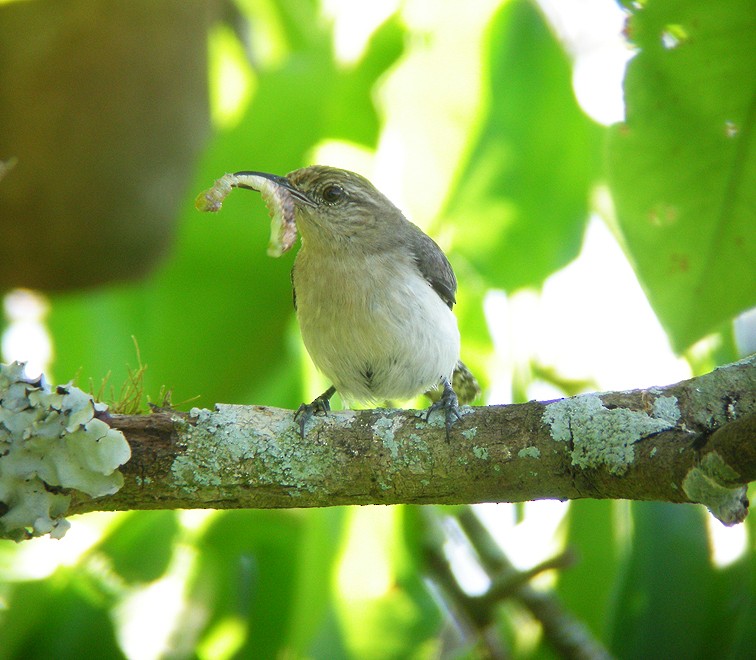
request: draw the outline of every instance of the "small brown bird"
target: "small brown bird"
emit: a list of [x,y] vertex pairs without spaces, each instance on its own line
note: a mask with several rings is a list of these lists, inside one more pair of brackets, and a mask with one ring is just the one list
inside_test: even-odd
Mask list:
[[[312,414],[330,410],[329,400],[337,390],[345,401],[374,404],[389,400],[405,400],[425,392],[435,399],[425,419],[435,410],[444,411],[447,435],[458,414],[458,398],[466,404],[480,392],[476,380],[459,359],[460,337],[453,309],[457,284],[453,270],[442,250],[364,177],[349,171],[323,166],[313,166],[293,171],[284,177],[258,172],[236,173],[263,177],[288,190],[294,202],[296,224],[302,239],[292,272],[295,308],[305,346],[315,364],[334,384],[310,404],[303,404],[298,411],[301,433]],[[456,394],[452,382],[459,388]]]

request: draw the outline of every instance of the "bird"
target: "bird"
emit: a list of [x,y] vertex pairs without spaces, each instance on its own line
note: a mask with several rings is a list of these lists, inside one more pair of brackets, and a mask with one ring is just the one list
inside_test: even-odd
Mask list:
[[[313,414],[328,414],[332,395],[338,391],[344,403],[377,404],[385,401],[406,400],[427,392],[434,401],[426,413],[426,422],[435,410],[444,412],[447,440],[453,423],[459,418],[459,403],[469,403],[480,391],[474,376],[460,360],[460,334],[453,310],[458,281],[442,249],[367,179],[357,173],[324,165],[315,165],[291,171],[284,177],[262,172],[240,172],[236,175],[258,175],[287,191],[293,201],[294,217],[301,242],[291,273],[294,304],[303,342],[315,366],[331,381],[331,386],[311,403],[301,405],[296,414],[303,438],[306,424]],[[451,382],[458,383],[459,397]]]

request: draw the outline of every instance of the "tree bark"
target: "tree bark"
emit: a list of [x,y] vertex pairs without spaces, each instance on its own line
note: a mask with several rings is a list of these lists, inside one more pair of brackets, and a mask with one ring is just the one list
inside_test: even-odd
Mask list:
[[423,412],[408,410],[337,411],[309,420],[303,440],[291,411],[260,406],[217,405],[215,411],[193,409],[189,414],[165,409],[141,416],[112,416],[109,423],[123,432],[131,447],[132,457],[121,469],[126,483],[117,494],[94,500],[75,494],[68,514],[96,510],[183,508],[281,508],[358,504],[515,502],[539,499],[603,498],[704,503],[725,525],[742,521],[747,513],[746,485],[756,477],[756,355],[696,378],[668,386],[622,392],[596,393],[550,402],[463,408],[447,442],[441,414],[425,421]]

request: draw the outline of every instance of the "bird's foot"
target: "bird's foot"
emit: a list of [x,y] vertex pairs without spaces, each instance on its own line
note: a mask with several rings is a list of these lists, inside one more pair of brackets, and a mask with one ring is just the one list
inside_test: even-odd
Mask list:
[[447,378],[442,380],[443,388],[443,392],[440,398],[429,407],[425,417],[427,423],[431,414],[437,410],[442,410],[445,415],[445,428],[447,441],[450,441],[450,436],[451,428],[455,421],[461,418],[458,408],[459,406],[457,396]]
[[299,426],[299,431],[300,437],[304,439],[305,435],[305,427],[307,422],[311,419],[313,415],[318,414],[327,415],[330,410],[330,399],[336,391],[335,386],[331,387],[308,404],[302,403],[294,415],[294,420],[298,422]]

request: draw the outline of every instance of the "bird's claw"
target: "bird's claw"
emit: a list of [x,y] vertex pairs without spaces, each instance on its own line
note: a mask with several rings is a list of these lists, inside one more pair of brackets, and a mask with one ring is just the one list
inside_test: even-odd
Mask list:
[[298,422],[299,426],[299,431],[300,437],[304,439],[305,435],[305,427],[308,421],[315,415],[327,415],[330,410],[330,398],[335,391],[335,388],[330,388],[308,404],[302,403],[294,414],[294,420]]
[[456,394],[448,381],[445,379],[443,383],[444,389],[440,399],[436,401],[429,407],[425,416],[426,423],[434,411],[439,410],[443,410],[445,417],[445,428],[447,441],[450,441],[450,436],[451,428],[455,421],[461,418],[458,408],[459,408],[458,399]]

